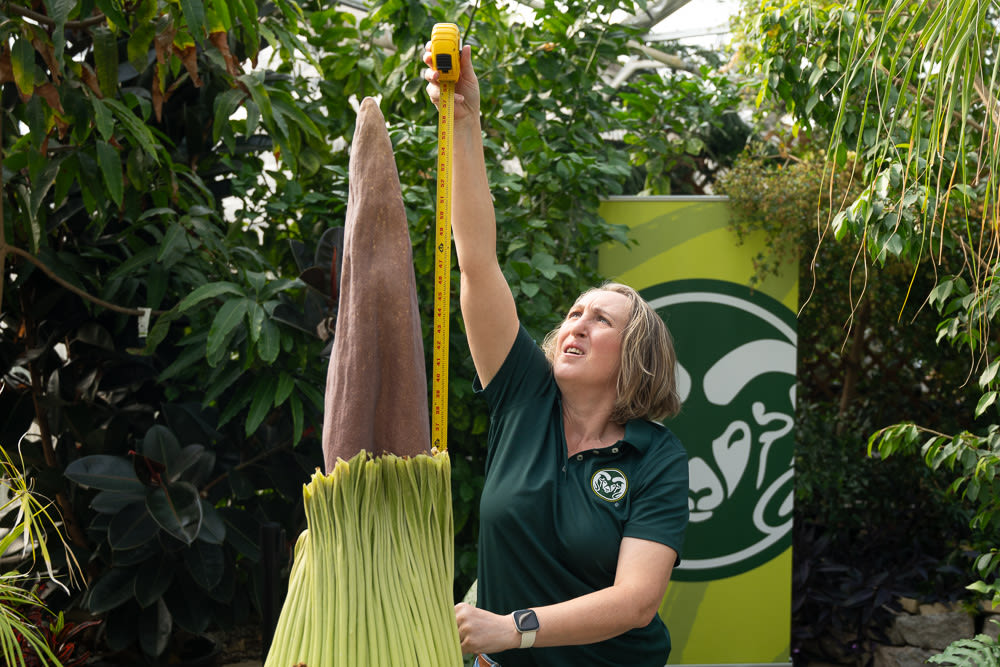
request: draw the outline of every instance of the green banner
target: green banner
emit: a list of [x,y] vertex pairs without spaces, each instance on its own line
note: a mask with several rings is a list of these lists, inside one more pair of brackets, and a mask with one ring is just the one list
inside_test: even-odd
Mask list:
[[600,272],[638,289],[663,318],[673,334],[678,356],[678,387],[684,402],[682,413],[667,424],[683,441],[689,455],[691,516],[682,562],[676,569],[660,611],[673,637],[670,664],[787,664],[790,654],[794,420],[796,357],[797,266],[790,262],[779,274],[751,287],[754,259],[767,250],[760,236],[739,240],[728,227],[728,210],[724,197],[622,197],[603,202],[600,214],[609,222],[627,225],[637,245],[602,248],[599,258]]

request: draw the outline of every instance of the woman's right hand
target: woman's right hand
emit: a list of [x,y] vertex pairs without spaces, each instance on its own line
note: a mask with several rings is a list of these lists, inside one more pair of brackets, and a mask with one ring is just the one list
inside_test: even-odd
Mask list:
[[[478,80],[472,66],[471,57],[471,46],[466,45],[462,47],[460,55],[460,76],[455,85],[455,121],[470,117],[478,119],[480,108],[480,97]],[[437,106],[440,100],[439,74],[432,66],[431,42],[427,42],[422,60],[428,67],[424,72],[424,77],[427,82],[426,90],[432,102]]]
[[[460,302],[469,347],[478,375],[484,387],[492,379],[502,364],[517,335],[519,322],[513,297],[497,258],[496,219],[486,166],[480,118],[480,92],[478,80],[472,65],[470,46],[463,46],[460,55],[460,75],[455,85],[451,207],[452,230],[458,264],[461,269]],[[431,45],[427,44],[423,56],[427,95],[437,106],[440,101],[439,75],[432,67]]]

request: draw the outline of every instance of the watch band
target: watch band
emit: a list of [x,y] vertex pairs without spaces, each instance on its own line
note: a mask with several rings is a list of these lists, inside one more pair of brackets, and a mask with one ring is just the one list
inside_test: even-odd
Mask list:
[[538,620],[533,610],[527,609],[514,611],[511,615],[516,629],[521,635],[520,649],[524,649],[533,646],[539,626]]

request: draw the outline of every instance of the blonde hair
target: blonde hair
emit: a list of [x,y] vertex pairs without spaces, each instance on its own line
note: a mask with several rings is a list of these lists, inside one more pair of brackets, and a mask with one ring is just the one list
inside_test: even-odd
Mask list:
[[[631,287],[619,283],[610,282],[588,290],[577,299],[597,291],[611,291],[626,296],[630,304],[629,318],[622,332],[621,364],[617,381],[617,396],[610,418],[614,423],[623,424],[632,419],[645,419],[655,421],[674,416],[680,412],[681,402],[676,386],[675,371],[677,360],[672,337],[666,325],[653,308]],[[556,339],[560,326],[545,336],[542,348],[550,363],[554,360]]]

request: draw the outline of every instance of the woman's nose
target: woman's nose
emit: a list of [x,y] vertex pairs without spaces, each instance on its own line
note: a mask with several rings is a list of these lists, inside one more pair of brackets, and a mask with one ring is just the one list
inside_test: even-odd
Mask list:
[[586,334],[586,323],[584,318],[577,318],[570,323],[570,333],[574,336],[582,336]]

